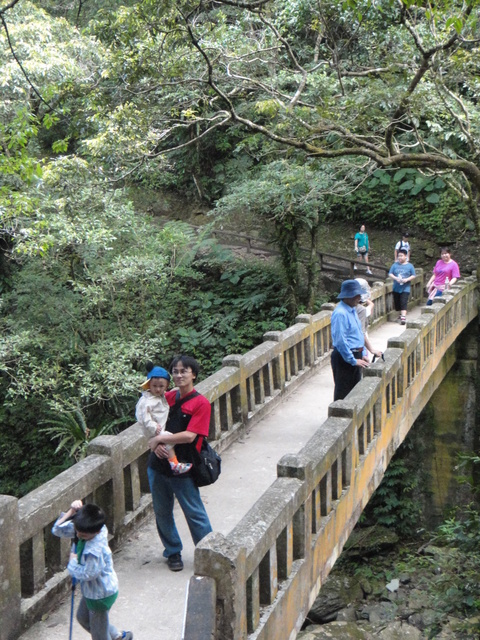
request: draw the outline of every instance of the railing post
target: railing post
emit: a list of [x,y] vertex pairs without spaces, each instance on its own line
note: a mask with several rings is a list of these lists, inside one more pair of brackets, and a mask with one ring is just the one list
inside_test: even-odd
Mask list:
[[238,368],[240,373],[239,398],[240,407],[232,407],[232,410],[235,415],[241,415],[242,423],[245,425],[248,419],[249,408],[248,404],[247,381],[245,373],[245,369],[243,363],[243,355],[232,354],[223,358],[222,363],[222,367],[234,367]]
[[87,449],[87,455],[101,455],[109,457],[111,461],[111,480],[102,487],[96,494],[96,498],[105,512],[107,517],[107,525],[110,533],[117,537],[123,527],[126,513],[125,504],[125,490],[123,460],[123,449],[121,441],[115,436],[99,436],[90,443]]
[[0,495],[0,527],[1,531],[0,542],[0,640],[13,640],[18,637],[21,627],[21,593],[20,570],[18,500],[12,496]]
[[304,354],[304,368],[308,366],[313,366],[314,362],[315,355],[314,344],[314,335],[312,329],[313,324],[313,320],[312,315],[308,314],[302,314],[295,317],[295,322],[298,323],[309,324],[309,332],[308,341],[305,341],[306,347]]
[[263,337],[263,342],[271,341],[273,342],[277,342],[279,346],[277,354],[275,357],[276,362],[274,365],[274,372],[275,386],[282,391],[285,389],[286,378],[285,359],[282,344],[282,332],[278,331],[272,331],[264,333]]
[[246,549],[228,540],[221,533],[213,532],[205,537],[196,547],[194,559],[194,575],[199,576],[205,575],[214,579],[216,586],[217,623],[216,640],[239,640],[247,637],[247,595],[245,586],[247,582],[246,569]]
[[213,640],[216,635],[216,587],[214,579],[204,576],[196,576],[194,575],[190,577],[188,586],[187,599],[182,640]]

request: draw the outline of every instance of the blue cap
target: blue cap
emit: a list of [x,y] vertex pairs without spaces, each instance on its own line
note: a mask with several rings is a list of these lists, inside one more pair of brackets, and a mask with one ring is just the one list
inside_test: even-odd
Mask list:
[[353,279],[349,280],[345,280],[341,286],[341,290],[337,298],[340,299],[349,298],[353,298],[359,295],[361,296],[363,292],[362,285],[361,287],[360,283]]
[[151,378],[163,378],[170,382],[170,375],[167,370],[159,366],[155,366],[147,373],[147,380],[140,386],[144,389],[148,389]]

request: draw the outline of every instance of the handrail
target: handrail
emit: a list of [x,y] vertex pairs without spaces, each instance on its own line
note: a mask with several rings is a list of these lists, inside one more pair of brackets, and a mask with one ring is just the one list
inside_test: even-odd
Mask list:
[[[389,339],[384,361],[379,361],[365,370],[365,376],[345,399],[330,404],[328,418],[298,454],[284,456],[277,465],[278,477],[247,514],[227,536],[213,532],[205,537],[195,549],[194,578],[207,577],[215,584],[218,617],[214,637],[219,640],[291,637],[299,630],[318,591],[328,574],[369,498],[380,482],[388,462],[455,359],[454,341],[477,314],[477,283],[474,277],[461,281],[431,307],[424,307],[419,320],[408,322],[406,330],[397,338]],[[184,640],[191,640],[195,637],[184,634]]]
[[[65,541],[50,534],[51,527],[61,509],[77,497],[94,501],[104,508],[113,546],[119,545],[144,518],[151,513],[151,502],[146,471],[148,453],[146,441],[138,425],[133,425],[117,436],[102,436],[90,442],[86,458],[20,499],[0,494],[0,521],[3,525],[0,540],[0,563],[4,588],[0,591],[0,640],[11,639],[22,628],[28,627],[65,594],[68,587],[68,576],[64,568],[69,552]],[[328,363],[331,346],[330,327],[331,305],[326,305],[318,314],[298,316],[294,325],[283,331],[272,331],[265,334],[263,342],[245,354],[225,356],[222,368],[197,385],[197,389],[207,397],[212,405],[210,439],[217,450],[221,451],[242,435],[319,367]],[[372,296],[376,303],[372,323],[381,323],[393,314],[392,282],[374,283]],[[423,274],[420,269],[412,287],[412,304],[421,300],[423,292]]]
[[[212,229],[208,232],[215,238],[218,236],[226,236],[231,237],[235,246],[246,246],[242,242],[238,242],[239,239],[246,242],[247,253],[251,253],[254,249],[267,252],[272,255],[280,256],[280,251],[269,247],[271,243],[252,236],[227,230]],[[339,268],[343,265],[332,265],[325,261],[325,257],[344,263],[352,278],[355,276],[355,267],[365,268],[366,264],[363,260],[352,259],[318,250],[316,248],[315,252],[320,264],[320,270],[333,269]],[[369,262],[368,267],[382,273],[386,278],[390,268],[375,262]],[[309,255],[309,250],[300,248],[301,253]],[[203,227],[196,225],[189,225],[200,231]]]

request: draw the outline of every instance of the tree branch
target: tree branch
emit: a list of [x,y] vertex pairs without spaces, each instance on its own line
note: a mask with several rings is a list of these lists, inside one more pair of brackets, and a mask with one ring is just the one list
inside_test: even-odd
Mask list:
[[17,64],[21,70],[27,82],[35,94],[39,99],[42,102],[47,106],[50,111],[57,112],[55,108],[45,100],[33,84],[30,79],[28,75],[21,62],[17,56],[12,43],[11,40],[7,24],[5,18],[5,12],[15,6],[20,0],[12,0],[9,5],[0,10],[0,20],[2,24],[5,31],[7,40],[11,53]]

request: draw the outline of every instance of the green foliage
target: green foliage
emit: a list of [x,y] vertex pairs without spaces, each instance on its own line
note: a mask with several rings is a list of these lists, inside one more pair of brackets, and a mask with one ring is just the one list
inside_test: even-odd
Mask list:
[[437,530],[436,537],[439,543],[456,547],[467,553],[478,550],[480,546],[480,513],[477,505],[470,504],[463,507],[458,507],[452,516],[443,523]]
[[[80,407],[91,432],[131,414],[146,359],[164,362],[181,349],[198,356],[207,373],[217,368],[226,352],[250,349],[266,329],[283,328],[300,308],[313,309],[314,263],[303,270],[299,246],[306,236],[313,248],[317,231],[328,216],[390,226],[418,226],[440,237],[449,220],[449,234],[478,226],[475,210],[476,193],[464,168],[478,161],[478,20],[456,1],[426,9],[409,3],[329,0],[320,4],[307,0],[275,1],[252,11],[232,4],[161,0],[89,3],[21,1],[5,12],[11,42],[1,30],[0,144],[1,294],[0,395],[9,442],[23,442],[25,430],[44,454],[51,434],[39,433],[36,424],[54,414],[61,446],[54,458],[56,467],[64,465],[63,446],[78,455],[87,431],[70,419]],[[206,237],[179,223],[162,228],[135,211],[122,190],[133,183],[141,189],[175,188],[188,197],[218,203],[214,216],[249,212],[256,227],[267,229],[282,254],[283,274],[270,264],[235,261]],[[391,488],[386,520],[396,509],[407,522],[410,510],[399,488],[406,471],[399,466]],[[437,46],[435,57],[413,92],[406,93],[422,62],[422,51]],[[383,144],[393,127],[392,149],[398,150],[397,173],[376,169],[392,152]],[[440,46],[456,33],[462,34],[453,48]],[[11,468],[24,463],[15,447]],[[366,148],[363,160],[347,159]],[[4,270],[7,258],[15,263]]]
[[421,512],[421,505],[415,497],[415,490],[419,482],[418,470],[415,469],[416,464],[411,454],[414,447],[412,439],[407,438],[399,448],[387,467],[383,480],[371,498],[361,517],[361,523],[374,523],[395,529],[397,533],[405,538],[416,535],[419,525],[419,516]]
[[328,210],[324,195],[325,190],[333,185],[330,173],[317,171],[313,163],[307,163],[300,167],[293,158],[289,161],[275,161],[249,172],[249,180],[243,176],[231,185],[228,193],[218,200],[213,214],[218,218],[239,216],[239,212],[247,212],[258,224],[261,219],[268,223],[274,234],[281,257],[286,280],[290,290],[291,308],[298,309],[300,305],[309,306],[308,296],[300,283],[300,247],[301,239],[309,238],[314,245],[315,232],[326,218]]
[[56,414],[52,416],[47,420],[42,422],[50,425],[40,430],[48,435],[54,440],[59,440],[54,453],[64,452],[68,457],[78,461],[86,455],[86,450],[89,442],[95,438],[104,435],[111,435],[118,432],[117,426],[131,421],[131,416],[125,416],[105,423],[97,428],[90,429],[87,424],[87,420],[82,410],[77,408],[71,412],[65,412]]
[[403,229],[418,229],[428,233],[439,242],[444,242],[448,239],[471,228],[471,213],[468,208],[451,189],[448,189],[442,179],[432,176],[425,177],[416,170],[402,169],[393,173],[379,170],[374,173],[375,177],[350,195],[341,199],[333,198],[331,205],[331,219],[341,216],[358,224],[362,223],[381,228],[396,228],[400,234]]
[[472,493],[476,495],[480,494],[480,487],[478,484],[478,474],[480,471],[480,456],[472,452],[466,453],[460,452],[458,455],[458,464],[456,468],[458,474],[456,479],[459,484],[467,485]]
[[[48,425],[38,433],[44,453],[48,448],[45,437],[54,438],[55,444],[51,451],[60,463],[82,457],[89,439],[133,421],[133,412],[147,359],[167,364],[175,353],[187,351],[200,359],[205,376],[219,367],[226,353],[248,350],[258,342],[266,329],[285,328],[288,318],[285,309],[276,301],[284,299],[282,282],[274,266],[237,261],[204,234],[178,222],[161,228],[147,217],[136,214],[121,190],[111,191],[106,184],[94,181],[95,167],[76,157],[54,159],[45,164],[43,179],[37,190],[40,207],[25,223],[25,233],[16,240],[12,255],[18,260],[11,287],[2,298],[0,361],[1,380],[0,395],[5,411],[3,427],[23,444],[26,415],[34,409],[33,425]],[[10,459],[0,466],[2,483],[7,483],[11,468],[22,464],[22,447],[12,449]],[[28,466],[23,477],[28,481],[38,470]],[[46,479],[42,468],[39,478]]]
[[403,536],[414,533],[420,510],[420,506],[413,496],[413,492],[418,482],[411,479],[411,471],[403,460],[391,460],[382,482],[369,503],[369,510],[374,521],[381,525],[394,528]]

